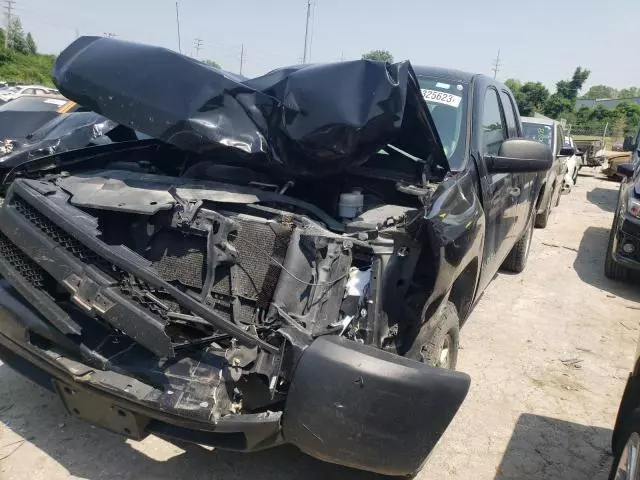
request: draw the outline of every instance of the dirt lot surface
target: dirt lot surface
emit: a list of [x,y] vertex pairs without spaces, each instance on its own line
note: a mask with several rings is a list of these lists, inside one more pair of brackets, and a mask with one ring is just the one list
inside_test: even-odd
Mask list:
[[[418,478],[422,479],[605,479],[610,465],[609,444],[611,429],[639,334],[640,287],[608,281],[603,274],[603,258],[619,184],[594,177],[587,171],[569,196],[564,196],[545,230],[535,230],[528,267],[522,275],[498,274],[462,331],[459,369],[470,374],[473,382],[468,397]],[[0,480],[127,479],[308,479],[335,478],[372,479],[378,476],[321,463],[287,447],[250,455],[208,450],[198,446],[175,445],[151,436],[142,442],[129,441],[76,420],[65,413],[59,400],[0,364]]]

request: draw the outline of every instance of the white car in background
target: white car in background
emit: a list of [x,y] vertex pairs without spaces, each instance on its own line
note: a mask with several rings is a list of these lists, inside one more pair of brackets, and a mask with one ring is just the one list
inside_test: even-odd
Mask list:
[[14,99],[20,97],[24,95],[50,95],[54,93],[52,88],[47,87],[38,85],[24,85],[22,86],[7,87],[0,90],[0,101],[5,103]]
[[563,191],[566,193],[570,192],[573,187],[577,182],[578,172],[581,166],[582,160],[582,153],[576,147],[572,137],[564,137],[563,148],[573,148],[575,153],[566,160],[567,169],[563,183]]

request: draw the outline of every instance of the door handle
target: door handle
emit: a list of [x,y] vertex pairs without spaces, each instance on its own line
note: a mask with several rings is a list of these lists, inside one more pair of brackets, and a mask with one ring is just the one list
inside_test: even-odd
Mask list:
[[516,187],[514,188],[510,188],[508,192],[509,195],[513,197],[519,197],[521,192],[520,188]]

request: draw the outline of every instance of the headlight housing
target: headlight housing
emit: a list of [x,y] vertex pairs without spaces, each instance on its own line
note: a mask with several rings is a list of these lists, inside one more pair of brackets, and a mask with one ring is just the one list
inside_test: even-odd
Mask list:
[[640,199],[637,199],[633,197],[630,197],[627,204],[627,212],[631,215],[637,218],[640,218]]

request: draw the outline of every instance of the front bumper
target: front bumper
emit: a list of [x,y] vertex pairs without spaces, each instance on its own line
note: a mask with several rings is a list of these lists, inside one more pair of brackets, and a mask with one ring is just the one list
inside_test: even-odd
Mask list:
[[150,433],[236,451],[253,451],[289,442],[314,457],[334,463],[385,474],[404,475],[416,472],[449,424],[465,397],[469,387],[469,377],[465,374],[434,368],[370,347],[335,337],[319,337],[306,349],[298,363],[283,411],[233,415],[207,421],[200,416],[179,414],[162,400],[169,392],[151,392],[152,387],[131,376],[107,370],[96,369],[71,358],[58,346],[68,344],[68,338],[63,336],[33,310],[5,280],[0,280],[0,360],[41,386],[57,393],[70,413],[104,428],[139,440]]
[[[613,260],[617,263],[624,266],[629,269],[636,270],[640,270],[640,220],[636,219],[625,213],[620,215],[618,222],[613,225],[615,232],[613,240],[612,249]],[[626,253],[622,248],[625,244],[630,244],[634,246],[634,251],[631,253]]]

